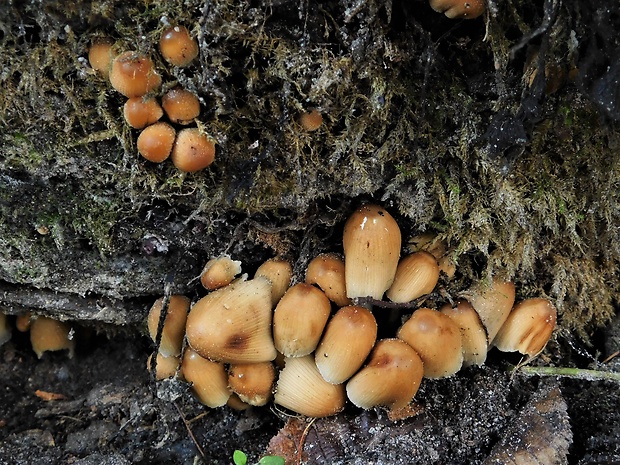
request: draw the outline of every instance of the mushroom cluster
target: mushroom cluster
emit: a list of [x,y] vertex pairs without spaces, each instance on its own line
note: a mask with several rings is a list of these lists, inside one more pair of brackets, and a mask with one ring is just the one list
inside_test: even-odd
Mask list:
[[[207,406],[216,407],[228,404],[238,409],[264,405],[272,399],[276,405],[306,416],[319,417],[335,414],[343,409],[347,399],[360,408],[384,407],[394,413],[407,407],[413,399],[423,378],[439,378],[453,375],[463,366],[483,364],[490,347],[535,356],[544,348],[556,324],[556,310],[549,300],[538,298],[527,299],[515,305],[515,285],[497,277],[491,284],[479,283],[463,292],[454,305],[447,304],[438,309],[418,307],[391,338],[378,339],[377,316],[388,307],[407,308],[434,290],[441,273],[454,274],[454,265],[447,259],[446,246],[427,237],[417,237],[407,254],[401,257],[401,231],[394,218],[383,207],[367,204],[353,213],[344,227],[344,257],[334,253],[320,254],[309,263],[304,282],[292,284],[292,266],[284,260],[272,259],[260,266],[251,280],[241,273],[241,263],[225,255],[209,261],[202,272],[201,283],[210,292],[191,306],[184,296],[169,296],[167,316],[161,314],[163,299],[158,300],[149,313],[149,327],[152,339],[160,343],[156,373],[158,379],[175,376],[190,383],[198,399]],[[176,357],[171,369],[159,366],[160,357]],[[182,302],[182,310],[178,310],[176,302]]]
[[[30,311],[16,316],[14,321],[15,327],[19,332],[29,332],[32,349],[40,360],[45,352],[67,351],[70,358],[73,357],[75,349],[75,329],[68,323],[47,317],[31,315]],[[4,313],[0,312],[0,346],[11,339],[12,326],[9,322],[8,317]]]
[[[213,140],[197,128],[186,127],[194,122],[200,114],[200,102],[196,95],[178,85],[166,90],[161,97],[161,105],[157,98],[162,86],[162,77],[157,71],[151,58],[136,51],[125,51],[116,55],[114,45],[110,39],[105,38],[94,41],[89,50],[89,61],[93,69],[109,80],[112,87],[128,99],[124,105],[123,112],[126,123],[133,128],[141,130],[137,140],[137,149],[141,156],[154,163],[160,163],[170,157],[174,165],[183,172],[195,172],[205,168],[213,162],[215,157],[215,146]],[[163,59],[172,66],[182,67],[190,65],[198,55],[198,44],[184,26],[173,26],[163,31],[159,44],[159,50]],[[160,121],[165,115],[168,121]]]

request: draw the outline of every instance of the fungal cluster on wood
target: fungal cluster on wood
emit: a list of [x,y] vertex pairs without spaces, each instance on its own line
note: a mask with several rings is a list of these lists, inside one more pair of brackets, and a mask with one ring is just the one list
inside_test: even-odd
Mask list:
[[[116,55],[112,41],[108,39],[100,39],[93,42],[89,51],[89,61],[93,69],[108,79],[113,88],[128,98],[124,106],[124,119],[131,128],[142,130],[137,139],[137,149],[141,156],[154,163],[160,163],[170,157],[174,165],[183,172],[195,172],[205,168],[213,162],[215,157],[215,146],[213,140],[197,128],[186,128],[200,115],[200,103],[198,97],[191,92],[179,86],[175,86],[167,90],[161,97],[161,106],[156,97],[162,86],[162,79],[150,57],[135,51],[125,51]],[[160,39],[159,48],[162,58],[171,65],[181,67],[188,66],[198,55],[198,45],[184,26],[174,26],[163,31]],[[168,122],[160,122],[165,113]],[[181,126],[178,132],[173,125]]]
[[[272,398],[276,405],[306,416],[319,417],[335,414],[344,408],[347,399],[360,408],[384,407],[394,413],[406,407],[413,399],[423,378],[439,378],[453,375],[463,366],[484,364],[488,349],[494,346],[503,351],[518,351],[531,357],[543,350],[556,324],[556,309],[547,299],[531,298],[515,304],[515,285],[498,277],[489,284],[481,282],[462,292],[454,304],[448,303],[439,309],[417,308],[392,337],[378,339],[378,317],[387,307],[410,308],[417,299],[433,291],[442,272],[452,274],[455,268],[445,258],[445,248],[435,241],[425,244],[426,250],[419,250],[401,257],[401,231],[395,219],[383,208],[375,205],[364,205],[354,212],[345,225],[343,238],[344,258],[337,254],[320,254],[309,263],[304,281],[290,286],[293,275],[291,265],[284,260],[272,259],[260,266],[253,279],[241,275],[241,264],[226,255],[210,261],[201,274],[201,282],[211,292],[191,306],[188,298],[175,295],[159,299],[149,313],[149,328],[152,339],[158,343],[157,363],[148,362],[149,368],[156,367],[156,379],[177,377],[190,383],[199,401],[210,407],[228,405],[239,409],[267,404]],[[167,307],[167,315],[161,315],[162,307]]]

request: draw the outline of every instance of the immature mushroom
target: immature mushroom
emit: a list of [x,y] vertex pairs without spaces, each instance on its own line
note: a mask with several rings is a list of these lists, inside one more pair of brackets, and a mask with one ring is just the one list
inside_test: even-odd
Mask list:
[[392,301],[398,303],[405,303],[432,292],[438,281],[440,272],[438,263],[434,256],[427,252],[421,251],[409,255],[400,260],[396,272],[394,280],[391,286],[387,291],[386,296]]
[[321,290],[308,284],[298,283],[287,291],[277,305],[273,317],[273,338],[276,349],[287,357],[300,357],[310,354],[318,344],[330,314],[331,308],[329,300]]
[[479,316],[472,306],[465,300],[459,299],[454,308],[449,304],[444,305],[439,311],[451,318],[460,328],[462,339],[463,365],[466,366],[475,365],[479,366],[483,365],[486,359],[488,345],[486,331],[481,321]]
[[275,381],[276,371],[272,362],[262,362],[264,363],[246,364],[234,364],[229,367],[229,386],[232,391],[237,394],[242,401],[248,404],[256,406],[264,406],[272,397],[272,389]]
[[88,53],[88,59],[91,66],[94,70],[100,73],[103,77],[108,78],[114,54],[112,49],[113,41],[108,38],[96,38],[92,43]]
[[316,131],[321,125],[323,121],[323,117],[317,109],[310,111],[302,113],[299,118],[300,125],[307,131],[310,132]]
[[163,110],[155,98],[134,97],[127,100],[124,105],[124,117],[127,123],[132,127],[138,129],[142,129],[158,121],[163,115]]
[[401,242],[401,234],[398,225],[392,216],[384,209],[376,205],[367,204],[355,211],[345,224],[343,239],[345,262],[346,290],[348,298],[369,297],[380,300],[387,289],[392,285],[399,259]]
[[411,402],[419,387],[423,376],[424,367],[420,357],[408,344],[398,339],[386,339],[378,342],[372,352],[366,366],[350,379],[346,385],[346,390],[349,400],[358,407],[365,409],[381,406],[394,410],[405,407]]
[[346,398],[343,385],[336,385],[329,383],[322,378],[315,364],[313,356],[309,355],[304,357],[286,358],[284,369],[280,373],[274,397],[274,402],[297,413],[311,417],[323,417],[335,414],[344,408]]
[[32,348],[40,359],[44,352],[53,351],[68,350],[70,359],[74,354],[75,342],[73,338],[73,332],[71,327],[66,323],[46,317],[40,316],[32,320],[30,331],[30,337]]
[[508,352],[515,351],[531,356],[538,354],[546,345],[555,327],[558,312],[549,300],[541,298],[530,298],[515,305],[508,317],[493,340],[492,344],[502,351]]
[[188,348],[184,353],[181,365],[181,372],[183,377],[187,382],[192,383],[192,390],[200,402],[212,408],[220,407],[226,404],[229,399],[231,392],[228,387],[228,377],[224,365],[204,358],[194,351]]
[[343,259],[340,255],[333,253],[325,253],[317,256],[309,263],[306,273],[305,282],[309,284],[315,284],[322,289],[326,296],[337,305],[341,307],[346,306],[351,304],[351,300],[346,296],[345,269],[345,264]]
[[163,122],[159,122],[145,128],[138,137],[137,142],[137,147],[140,154],[146,159],[155,163],[161,163],[169,157],[175,140],[176,132],[169,124]]
[[[187,297],[180,295],[171,295],[169,301],[168,308],[163,327],[160,345],[158,349],[161,354],[166,357],[173,356],[179,356],[181,352],[187,316],[190,306],[190,301]],[[163,297],[156,300],[149,312],[147,323],[151,339],[155,342],[164,298]]]
[[187,125],[200,115],[200,104],[198,98],[194,94],[187,90],[180,87],[175,87],[164,94],[162,98],[162,106],[167,116],[171,122],[183,125]]
[[200,279],[203,286],[208,290],[214,290],[225,286],[231,283],[236,276],[241,273],[241,261],[232,260],[229,255],[222,255],[222,256],[209,260],[206,264],[201,273]]
[[186,172],[195,172],[207,167],[214,161],[215,155],[215,146],[212,140],[207,136],[195,128],[187,128],[179,131],[172,149],[171,158],[174,165],[180,170]]
[[435,310],[428,308],[420,308],[414,312],[410,319],[398,330],[397,337],[410,345],[419,355],[424,363],[424,376],[428,378],[437,378],[450,376],[454,374],[461,368],[463,361],[461,333],[459,327],[447,316]]
[[255,277],[263,277],[269,280],[271,287],[272,304],[274,308],[290,286],[291,281],[293,274],[291,264],[285,260],[277,258],[273,258],[266,261],[259,266],[255,274]]
[[181,67],[189,65],[197,56],[199,51],[198,44],[190,35],[189,31],[183,26],[176,26],[166,29],[162,34],[159,45],[160,51],[164,59],[170,64]]
[[453,19],[458,18],[471,19],[476,18],[483,14],[486,8],[484,0],[430,0],[430,5],[432,9],[438,12],[442,12],[449,18]]
[[487,332],[487,339],[489,343],[494,339],[497,333],[509,315],[514,303],[515,297],[515,287],[513,283],[498,278],[494,278],[491,284],[483,283],[478,283],[468,290],[462,292],[462,296],[471,304],[478,314]]
[[[160,352],[156,352],[155,380],[161,380],[171,378],[175,376],[179,368],[181,363],[181,359],[177,356],[163,356]],[[147,360],[147,370],[150,371],[151,369],[152,358],[153,354],[151,354]]]
[[133,51],[127,51],[116,57],[113,61],[109,76],[110,83],[119,92],[127,97],[139,97],[144,95],[159,88],[161,84],[161,76],[155,71],[152,59]]
[[266,279],[260,277],[247,281],[237,282],[212,292],[195,303],[187,319],[186,334],[189,346],[203,357],[228,363],[255,363],[275,360],[276,352],[271,334],[272,313],[270,284]]
[[340,309],[329,322],[322,338],[316,350],[315,357],[316,364],[321,374],[326,381],[335,384],[343,383],[359,370],[375,343],[377,334],[377,323],[371,312],[363,307],[355,306],[348,306]]
[[16,329],[21,332],[25,332],[29,331],[31,324],[32,316],[31,312],[27,312],[19,315],[17,315],[15,325],[16,325]]

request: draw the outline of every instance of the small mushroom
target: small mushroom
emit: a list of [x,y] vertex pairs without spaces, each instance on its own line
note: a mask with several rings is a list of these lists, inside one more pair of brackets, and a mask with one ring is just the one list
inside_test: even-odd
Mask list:
[[230,366],[228,379],[230,389],[239,396],[242,401],[253,406],[264,406],[272,397],[272,389],[275,381],[276,373],[273,363],[269,362],[252,364],[234,364]]
[[220,407],[226,404],[231,396],[231,392],[228,387],[228,377],[224,365],[204,358],[194,351],[188,348],[184,353],[181,365],[181,372],[183,377],[187,382],[192,383],[192,390],[201,403],[211,408]]
[[421,251],[409,255],[400,260],[395,275],[394,281],[386,294],[391,301],[398,303],[405,303],[432,292],[438,282],[440,269],[437,261],[433,255],[427,252]]
[[457,18],[470,19],[476,18],[483,14],[486,8],[484,0],[430,0],[430,5],[432,9],[438,12],[442,12],[449,18],[453,19]]
[[162,98],[162,106],[168,118],[171,122],[183,125],[187,125],[200,115],[200,104],[198,98],[194,94],[187,90],[180,87],[175,87],[164,94]]
[[[157,352],[155,370],[155,380],[161,380],[175,377],[176,374],[180,367],[181,359],[177,356],[170,356],[166,357],[159,352]],[[150,371],[151,369],[152,358],[153,354],[151,354],[147,360],[147,370]]]
[[280,373],[274,397],[274,402],[279,405],[298,413],[310,417],[323,417],[335,414],[343,409],[346,399],[344,385],[334,385],[324,380],[317,369],[313,356],[309,355],[304,357],[286,358],[284,368]]
[[119,55],[113,60],[109,76],[110,83],[117,91],[129,98],[142,96],[159,88],[161,84],[161,76],[155,71],[153,63],[151,59],[134,51],[128,51]]
[[381,406],[394,410],[405,407],[411,402],[419,387],[423,376],[424,369],[422,359],[408,344],[398,339],[386,339],[378,341],[371,353],[366,366],[350,379],[346,385],[347,398],[358,407],[365,409]]
[[30,331],[30,338],[32,347],[38,358],[41,358],[44,352],[68,350],[70,359],[74,354],[75,342],[73,338],[73,330],[67,323],[46,317],[39,316],[32,320]]
[[271,334],[272,311],[271,302],[271,287],[267,279],[259,277],[251,280],[237,282],[212,292],[194,304],[187,319],[186,334],[190,347],[204,358],[228,363],[255,363],[275,360],[276,352]]
[[335,384],[343,383],[359,370],[375,343],[377,334],[377,323],[372,313],[363,307],[355,306],[348,306],[340,309],[329,322],[315,354],[315,362],[321,374],[326,381]]
[[215,290],[230,284],[237,275],[241,273],[241,261],[232,260],[229,255],[222,255],[222,256],[209,260],[203,269],[200,276],[200,280],[203,286],[208,290]]
[[271,287],[272,304],[274,308],[288,289],[289,289],[293,273],[291,264],[285,260],[277,258],[273,258],[266,261],[259,266],[255,274],[255,277],[263,277],[269,280]]
[[515,301],[515,287],[513,283],[495,277],[489,286],[487,283],[479,283],[461,294],[473,307],[478,314],[487,332],[487,339],[489,343],[493,340],[501,327],[508,317]]
[[424,363],[424,376],[428,378],[439,378],[453,375],[461,368],[463,361],[461,334],[459,327],[447,316],[436,310],[428,308],[420,308],[413,313],[410,319],[405,322],[397,333],[397,337],[410,345],[419,355]]
[[183,67],[189,65],[198,55],[199,50],[197,41],[191,37],[189,32],[185,26],[174,26],[163,31],[159,44],[160,51],[164,59],[169,63],[175,66]]
[[505,352],[517,351],[526,355],[533,356],[539,353],[546,345],[555,327],[557,318],[557,311],[549,300],[542,298],[531,298],[518,303],[514,307],[499,331],[493,340],[492,345]]
[[479,316],[470,303],[460,298],[454,308],[449,304],[444,305],[439,311],[451,318],[461,330],[462,340],[463,364],[465,366],[475,365],[479,366],[483,365],[486,359],[488,345],[486,332]]
[[29,331],[31,324],[32,318],[32,314],[28,310],[28,312],[18,315],[17,315],[15,323],[16,329],[21,332],[25,332]]
[[203,169],[209,166],[215,160],[215,145],[211,139],[196,128],[187,128],[179,131],[173,146],[171,155],[171,159],[174,165],[180,170],[184,172],[195,172]]
[[314,109],[314,110],[302,113],[299,118],[299,122],[303,129],[309,132],[316,131],[322,125],[323,119],[322,115],[318,110]]
[[309,284],[317,284],[329,299],[341,307],[346,306],[351,304],[351,300],[347,297],[346,291],[345,274],[345,264],[343,259],[340,255],[333,253],[326,253],[316,256],[309,264],[306,273],[305,282]]
[[88,53],[88,59],[92,68],[106,78],[108,78],[112,62],[114,55],[112,46],[114,42],[108,38],[96,38],[92,43]]
[[[185,331],[185,327],[187,316],[190,306],[190,301],[187,297],[180,295],[172,295],[170,298],[162,332],[161,341],[158,350],[164,357],[175,356],[180,356]],[[147,323],[151,339],[156,342],[158,327],[164,298],[163,297],[156,300],[149,312]]]
[[287,357],[300,357],[310,354],[317,346],[329,317],[331,306],[329,300],[320,289],[305,283],[298,283],[290,288],[284,295],[277,305],[273,317],[273,338],[276,349]]
[[158,121],[163,115],[163,110],[155,98],[134,97],[127,100],[124,105],[124,117],[127,123],[132,127],[138,129],[142,129]]
[[141,156],[150,161],[156,163],[161,163],[170,156],[176,136],[176,132],[174,128],[165,122],[158,122],[147,127],[139,134],[137,141],[137,148]]
[[387,289],[392,285],[399,260],[401,241],[401,234],[398,225],[392,216],[384,209],[376,205],[367,204],[355,211],[345,224],[343,239],[345,262],[346,289],[348,298],[369,297],[380,300]]

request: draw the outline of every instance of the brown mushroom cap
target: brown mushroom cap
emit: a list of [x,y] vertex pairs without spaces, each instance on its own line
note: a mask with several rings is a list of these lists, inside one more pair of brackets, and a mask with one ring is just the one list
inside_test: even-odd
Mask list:
[[256,278],[251,280],[237,282],[212,292],[194,304],[187,319],[186,334],[190,347],[203,357],[228,363],[255,363],[275,360],[276,352],[271,334],[272,311],[271,302],[271,286],[265,278]]
[[184,353],[181,365],[181,373],[183,377],[187,382],[192,383],[192,390],[200,402],[212,408],[220,407],[226,404],[232,392],[228,388],[228,377],[224,365],[220,363],[207,360],[191,349],[187,348]]
[[427,252],[421,251],[408,255],[399,261],[398,265],[393,283],[386,293],[387,297],[392,301],[398,303],[406,303],[433,291],[439,279],[439,266],[434,256]]
[[305,282],[309,284],[315,284],[319,286],[330,300],[334,302],[341,307],[346,306],[351,304],[351,300],[346,296],[345,269],[344,259],[340,255],[332,253],[325,253],[317,256],[309,263],[306,273]]
[[156,163],[161,163],[169,157],[175,140],[176,132],[168,123],[160,122],[149,126],[142,130],[137,140],[137,147],[141,156],[150,161]]
[[463,361],[461,333],[459,327],[447,316],[436,310],[428,308],[420,308],[414,312],[409,320],[399,329],[397,337],[410,345],[419,355],[424,363],[424,376],[428,378],[439,378],[453,375],[461,368]]
[[[159,352],[157,352],[156,360],[155,373],[155,380],[161,380],[171,378],[175,376],[179,368],[180,368],[181,360],[178,356],[171,356],[167,357],[163,355]],[[147,360],[147,370],[150,371],[151,369],[152,358],[153,354],[151,354]]]
[[70,359],[73,357],[75,344],[72,334],[72,329],[68,324],[60,321],[45,317],[40,316],[32,320],[30,331],[30,337],[32,348],[40,359],[44,352],[53,351],[68,350]]
[[232,391],[238,395],[240,399],[248,404],[256,406],[264,406],[272,397],[272,389],[275,381],[276,371],[272,362],[264,362],[253,364],[234,364],[229,367],[229,386]]
[[153,63],[150,58],[133,51],[128,51],[119,55],[113,60],[109,76],[110,83],[119,92],[127,97],[139,97],[144,95],[159,88],[161,84],[161,76],[155,71]]
[[367,358],[375,343],[377,334],[377,323],[372,313],[363,307],[355,306],[348,306],[340,309],[329,322],[315,354],[315,362],[321,374],[326,381],[335,384],[343,383],[357,372]]
[[423,375],[424,367],[421,359],[414,349],[404,342],[398,339],[386,339],[377,342],[365,367],[349,380],[346,386],[347,395],[353,404],[361,408],[368,409],[378,406],[382,406],[396,410],[404,407],[411,402],[420,385]]
[[[190,306],[190,299],[181,295],[172,295],[170,297],[166,317],[164,323],[160,345],[158,349],[161,354],[166,357],[173,356],[180,356],[185,331],[185,327],[187,316]],[[151,339],[155,342],[164,298],[163,297],[156,300],[149,312],[147,323]]]
[[352,214],[345,225],[343,239],[345,262],[346,290],[348,298],[369,297],[380,300],[385,292],[392,284],[395,275],[400,253],[401,239],[400,229],[392,216],[384,209],[376,205],[367,204],[361,207]]
[[489,344],[493,340],[501,327],[508,317],[513,306],[515,298],[515,287],[513,283],[495,277],[489,286],[486,282],[478,283],[468,290],[464,291],[461,295],[471,304],[478,314],[482,322],[486,329]]
[[173,146],[171,157],[173,164],[180,170],[186,172],[196,172],[209,166],[215,160],[215,146],[212,140],[207,136],[195,128],[186,128],[178,132],[177,137]]
[[127,100],[124,106],[124,118],[131,127],[138,129],[144,128],[158,121],[163,115],[163,110],[155,98],[144,99],[143,97],[135,97]]
[[108,38],[99,38],[94,40],[89,49],[88,58],[90,64],[92,68],[106,78],[108,78],[112,62],[114,55],[112,46],[114,42]]
[[480,366],[485,363],[488,346],[486,331],[477,313],[471,305],[463,299],[459,299],[456,306],[452,307],[449,303],[445,305],[439,310],[444,314],[451,318],[459,327],[461,332],[462,338],[463,364],[465,366],[476,365]]
[[183,26],[175,26],[165,30],[162,34],[159,45],[160,51],[164,59],[170,64],[181,67],[189,65],[197,56],[199,51],[198,44],[190,35],[189,31]]
[[329,383],[322,378],[315,364],[313,356],[309,355],[304,357],[286,358],[284,368],[280,373],[274,397],[275,403],[300,414],[312,417],[322,417],[335,414],[344,408],[346,398],[343,385],[336,385]]
[[241,261],[233,261],[229,255],[223,255],[222,256],[209,260],[203,269],[200,278],[202,285],[208,290],[214,290],[225,286],[231,283],[236,276],[241,273]]
[[555,327],[557,318],[557,311],[549,300],[541,298],[530,298],[515,305],[510,314],[493,340],[492,344],[502,351],[508,352],[515,351],[532,356],[538,354],[546,345]]
[[290,286],[293,273],[291,264],[285,260],[277,258],[273,258],[266,261],[259,266],[255,274],[255,277],[264,277],[270,281],[272,288],[272,304],[274,308]]
[[200,104],[198,98],[194,94],[187,90],[180,87],[175,87],[164,94],[162,98],[162,107],[171,122],[183,125],[189,124],[200,115]]
[[300,125],[308,132],[316,131],[322,124],[323,118],[320,112],[317,109],[310,111],[302,113],[299,118]]
[[310,354],[317,346],[329,317],[331,306],[329,300],[321,290],[308,284],[298,283],[290,288],[279,301],[274,312],[273,321],[273,338],[276,349],[287,357],[300,357]]
[[430,0],[430,5],[432,9],[438,12],[442,12],[449,18],[453,19],[457,18],[470,19],[476,18],[483,14],[486,8],[484,0]]

